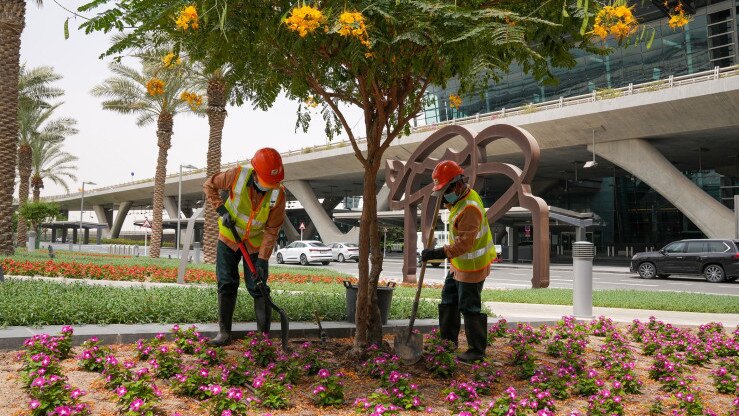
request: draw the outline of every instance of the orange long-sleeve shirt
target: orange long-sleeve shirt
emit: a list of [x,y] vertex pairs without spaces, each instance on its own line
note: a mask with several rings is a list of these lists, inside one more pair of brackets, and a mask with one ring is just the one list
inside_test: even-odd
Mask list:
[[[259,258],[268,260],[273,250],[278,236],[279,230],[283,223],[286,203],[285,196],[285,192],[282,191],[275,203],[275,207],[271,208],[265,225],[262,244],[259,248]],[[230,190],[232,185],[238,174],[239,169],[237,167],[214,175],[205,182],[203,186],[207,202],[216,209],[223,203],[220,194],[220,190]],[[257,205],[261,199],[257,194],[258,192],[249,186],[250,198],[252,202],[252,209],[258,209]],[[234,251],[238,250],[238,244],[229,240],[222,235],[219,235],[219,240],[223,242]],[[247,244],[247,251],[251,254],[257,252]]]
[[[454,230],[455,239],[453,243],[444,246],[445,253],[449,259],[454,258],[467,253],[471,251],[477,234],[484,216],[479,210],[472,206],[467,206],[456,217],[454,223],[450,225]],[[468,283],[478,283],[485,280],[490,275],[490,267],[486,267],[481,270],[472,272],[461,271],[457,269],[452,265],[455,280]],[[454,204],[450,204],[449,206],[450,210]],[[470,192],[475,192],[471,189]]]

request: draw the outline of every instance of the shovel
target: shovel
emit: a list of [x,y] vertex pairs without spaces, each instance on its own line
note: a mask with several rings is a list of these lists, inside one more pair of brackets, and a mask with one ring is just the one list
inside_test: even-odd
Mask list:
[[261,279],[258,279],[256,269],[234,225],[232,223],[229,227],[236,241],[239,241],[239,248],[249,269],[256,280],[256,284],[262,295],[267,301],[268,305],[280,315],[281,333],[281,338],[282,348],[284,352],[290,352],[288,341],[289,322],[286,313],[278,306],[273,302]]
[[[417,286],[417,291],[415,296],[407,334],[405,334],[401,331],[397,333],[394,342],[395,353],[399,356],[402,362],[406,365],[412,365],[418,362],[423,354],[423,335],[419,333],[413,333],[414,325],[418,309],[423,282],[426,269],[427,263],[423,261]],[[438,197],[432,221],[431,227],[425,248],[430,248],[434,242],[434,233],[441,204],[442,197]]]

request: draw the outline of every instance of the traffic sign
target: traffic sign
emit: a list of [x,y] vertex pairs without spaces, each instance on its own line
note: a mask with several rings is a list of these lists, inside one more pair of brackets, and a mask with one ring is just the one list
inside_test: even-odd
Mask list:
[[152,226],[147,217],[141,226],[145,228],[152,228]]
[[299,228],[299,230],[305,230],[306,228],[303,222],[301,222]]

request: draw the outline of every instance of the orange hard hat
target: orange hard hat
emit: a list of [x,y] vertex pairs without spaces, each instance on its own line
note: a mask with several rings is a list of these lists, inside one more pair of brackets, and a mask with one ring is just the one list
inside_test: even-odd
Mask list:
[[449,183],[464,173],[464,170],[455,161],[445,160],[439,162],[433,170],[432,177],[434,184],[433,191],[436,192],[443,190]]
[[282,180],[284,179],[284,168],[280,154],[274,148],[262,148],[257,151],[251,160],[252,166],[257,175],[257,179],[260,186],[267,188],[277,188]]

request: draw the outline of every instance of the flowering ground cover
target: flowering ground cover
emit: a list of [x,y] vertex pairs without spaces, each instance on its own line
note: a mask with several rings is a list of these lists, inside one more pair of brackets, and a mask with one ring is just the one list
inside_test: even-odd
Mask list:
[[656,320],[617,326],[603,317],[588,323],[565,317],[554,326],[535,328],[521,324],[509,328],[503,320],[492,325],[489,332],[488,360],[471,366],[454,361],[451,344],[442,341],[435,332],[426,337],[425,357],[417,365],[406,367],[385,347],[370,347],[364,360],[357,361],[346,358],[351,340],[330,340],[325,343],[296,340],[293,353],[286,353],[259,333],[224,348],[210,348],[195,328],[173,327],[171,333],[127,345],[102,346],[94,337],[80,347],[70,348],[71,327],[65,327],[59,336],[39,335],[27,340],[24,350],[0,353],[0,406],[6,414],[57,415],[249,415],[449,414],[456,415],[739,415],[739,328],[724,328],[719,324],[708,324],[696,329],[679,328]]

